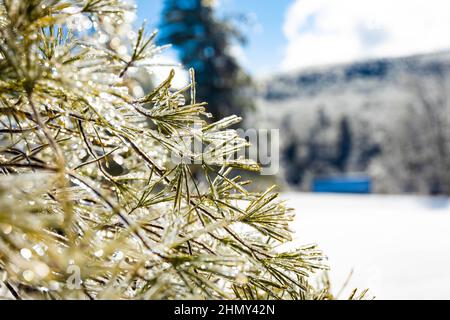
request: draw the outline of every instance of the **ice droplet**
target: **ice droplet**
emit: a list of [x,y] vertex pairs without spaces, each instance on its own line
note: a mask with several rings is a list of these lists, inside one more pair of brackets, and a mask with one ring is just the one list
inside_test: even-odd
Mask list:
[[53,280],[52,280],[49,285],[49,289],[55,291],[59,290],[60,286],[58,282]]
[[34,270],[37,276],[41,278],[44,278],[49,274],[50,270],[47,264],[41,262],[37,262],[34,267]]
[[113,254],[113,258],[116,260],[122,260],[124,256],[123,252],[121,251],[117,251]]
[[25,259],[28,260],[32,257],[32,253],[29,249],[25,248],[22,248],[20,251],[21,256]]
[[1,225],[0,226],[1,231],[6,235],[9,235],[12,231],[12,226],[8,224],[3,224]]
[[34,251],[40,256],[43,256],[45,254],[45,250],[44,246],[41,245],[41,244],[37,244],[33,246]]
[[103,256],[104,252],[103,249],[100,249],[94,253],[95,256],[99,258]]
[[246,275],[242,273],[239,273],[237,274],[235,279],[237,284],[240,285],[245,285],[248,281],[248,279]]
[[30,270],[25,270],[22,275],[25,280],[29,282],[33,280],[34,278],[34,272]]

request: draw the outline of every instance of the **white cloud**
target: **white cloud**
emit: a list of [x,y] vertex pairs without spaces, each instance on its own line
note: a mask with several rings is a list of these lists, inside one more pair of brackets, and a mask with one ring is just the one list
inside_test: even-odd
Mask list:
[[165,51],[151,60],[152,66],[148,68],[154,77],[155,81],[157,85],[161,83],[166,80],[169,75],[171,70],[174,69],[175,71],[175,76],[172,82],[172,86],[177,89],[180,89],[186,86],[189,82],[189,74],[187,70],[181,65],[175,51],[171,49]]
[[287,11],[284,27],[284,33],[287,38],[288,42],[282,66],[285,71],[303,67],[335,63],[347,62],[359,59],[390,56],[398,56],[436,51],[450,48],[450,1],[446,0],[296,0]]
[[230,47],[229,51],[231,52],[229,52],[241,65],[245,65],[249,63],[249,61],[245,51],[243,47],[239,44],[234,44]]

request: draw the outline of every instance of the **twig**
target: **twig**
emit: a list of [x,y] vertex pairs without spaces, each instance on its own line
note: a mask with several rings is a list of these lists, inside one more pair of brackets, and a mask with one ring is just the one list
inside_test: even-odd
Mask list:
[[99,157],[95,158],[94,159],[83,163],[75,167],[73,170],[76,170],[82,167],[99,161],[105,158],[113,153],[119,149],[121,148],[117,147],[112,150]]
[[16,300],[22,300],[21,296],[18,293],[15,289],[8,281],[4,281],[4,283],[6,287],[12,295]]
[[43,122],[39,113],[34,104],[32,97],[32,92],[28,90],[27,95],[28,100],[33,112],[35,120],[43,132],[47,139],[49,143],[49,144],[54,151],[57,157],[57,163],[59,168],[63,171],[65,168],[65,161],[63,153],[58,144],[53,137],[45,123]]
[[59,169],[56,167],[49,166],[47,165],[32,163],[27,164],[19,163],[0,163],[0,167],[11,168],[15,168],[13,167],[20,168],[28,168],[39,169],[57,172]]
[[166,258],[164,256],[154,251],[152,247],[144,237],[143,235],[138,232],[141,228],[129,220],[119,207],[118,207],[110,200],[99,190],[91,185],[85,178],[73,171],[69,171],[68,174],[74,179],[78,181],[87,187],[106,203],[108,207],[113,210],[114,214],[116,214],[135,236],[140,239],[143,244],[146,248],[162,258]]

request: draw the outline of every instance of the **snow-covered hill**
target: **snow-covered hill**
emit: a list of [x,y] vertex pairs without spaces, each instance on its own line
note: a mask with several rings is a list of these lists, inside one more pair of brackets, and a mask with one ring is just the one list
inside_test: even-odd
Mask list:
[[264,82],[254,115],[250,126],[280,129],[281,144],[284,161],[284,176],[288,182],[307,191],[313,176],[347,172],[365,172],[375,180],[374,187],[376,192],[391,193],[416,192],[421,193],[441,193],[449,188],[450,156],[450,52],[400,58],[384,59],[304,70],[276,76]]
[[379,59],[357,62],[349,64],[334,65],[319,67],[314,67],[278,75],[264,81],[262,85],[262,94],[264,99],[268,101],[285,101],[306,96],[313,96],[332,91],[338,92],[343,90],[364,93],[380,89],[373,85],[377,83],[381,86],[385,85],[389,83],[389,86],[396,85],[400,85],[404,81],[414,77],[433,76],[450,72],[450,52],[445,51],[431,54],[410,56],[398,58],[391,58]]
[[362,196],[296,193],[289,193],[284,195],[290,205],[296,209],[297,215],[293,228],[296,232],[296,243],[318,243],[328,256],[332,270],[330,274],[335,294],[337,293],[353,269],[353,275],[341,298],[346,297],[352,288],[370,288],[371,295],[381,299],[450,299],[450,198],[441,198],[398,196]]

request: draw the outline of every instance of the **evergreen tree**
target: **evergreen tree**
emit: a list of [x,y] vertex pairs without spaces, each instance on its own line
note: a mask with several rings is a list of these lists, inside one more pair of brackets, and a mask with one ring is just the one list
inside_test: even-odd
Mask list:
[[230,21],[218,19],[214,14],[213,1],[199,0],[165,0],[159,41],[163,44],[170,43],[178,49],[181,62],[186,66],[195,68],[197,77],[197,93],[200,98],[208,101],[210,111],[216,119],[235,114],[242,115],[245,110],[253,107],[251,96],[249,95],[250,79],[241,68],[235,58],[231,55],[230,50],[233,41],[244,41],[240,34]]
[[340,172],[345,172],[349,159],[351,155],[352,147],[352,135],[350,123],[347,116],[344,116],[339,123],[339,136],[338,145],[337,149],[336,166]]

